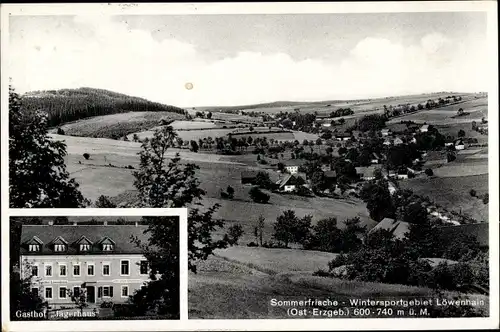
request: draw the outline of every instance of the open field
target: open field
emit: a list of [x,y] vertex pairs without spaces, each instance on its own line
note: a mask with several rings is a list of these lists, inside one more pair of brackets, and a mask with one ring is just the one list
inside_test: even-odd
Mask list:
[[[480,122],[482,117],[488,117],[488,112],[487,97],[481,97],[483,98],[474,99],[455,104],[442,107],[430,110],[424,110],[395,118],[389,121],[389,123],[398,123],[401,121],[412,121],[418,123],[422,123],[426,122],[435,125],[445,125],[466,123],[469,124],[473,121]],[[468,114],[463,116],[451,118],[457,114],[457,112],[461,107]]]
[[259,271],[269,274],[275,274],[289,272],[313,272],[319,269],[328,270],[328,263],[335,258],[338,254],[316,251],[311,251],[295,249],[273,249],[258,247],[247,247],[235,246],[227,249],[217,250],[214,254],[231,262],[236,262],[253,268]]
[[[111,137],[115,134],[121,137],[127,134],[148,129],[158,125],[162,119],[169,120],[183,119],[185,115],[169,112],[129,112],[123,113],[113,114],[88,118],[65,124],[60,127],[64,130],[67,135],[90,137]],[[51,131],[55,132],[55,129]]]
[[[259,213],[263,215],[268,223],[273,223],[282,211],[293,208],[300,217],[309,214],[313,215],[315,220],[328,217],[337,217],[339,221],[358,216],[364,224],[371,225],[372,222],[369,217],[364,203],[354,198],[345,199],[311,198],[289,195],[270,193],[270,204],[258,204],[250,200],[248,192],[252,186],[241,184],[241,172],[245,170],[263,168],[256,166],[252,166],[242,162],[241,156],[225,156],[214,154],[193,153],[185,150],[172,149],[168,151],[167,157],[172,157],[179,151],[183,162],[194,162],[201,168],[197,171],[201,186],[207,192],[204,202],[205,206],[210,206],[216,203],[222,204],[220,208],[216,213],[216,217],[242,223],[248,234],[251,234],[253,225]],[[140,143],[120,141],[108,139],[76,137],[53,135],[55,139],[65,140],[67,146],[68,156],[66,157],[68,170],[80,185],[80,189],[85,197],[94,201],[101,195],[114,196],[133,191],[134,185],[133,169],[126,169],[129,165],[134,168],[138,168],[140,147]],[[235,199],[231,201],[220,199],[220,189],[225,190],[229,184],[235,189]],[[85,160],[82,155],[86,152],[90,154],[90,160]],[[272,173],[273,179],[277,179],[277,173]],[[256,160],[256,155],[250,155],[252,160]]]
[[437,204],[451,211],[461,211],[465,214],[479,221],[488,221],[488,209],[489,205],[484,204],[481,199],[470,196],[469,192],[472,188],[477,191],[477,195],[481,196],[488,192],[488,174],[479,175],[452,177],[439,177],[410,179],[398,182],[403,189],[410,189],[418,195],[427,196]]
[[[328,298],[347,302],[354,298],[380,298],[381,293],[386,298],[407,299],[421,297],[429,298],[434,296],[432,289],[399,285],[352,281],[312,276],[310,272],[299,271],[276,274],[267,274],[256,270],[235,261],[230,262],[220,257],[211,256],[207,261],[199,263],[199,270],[197,274],[189,273],[188,289],[189,319],[221,319],[226,318],[237,319],[260,318],[289,318],[283,308],[272,308],[269,301],[273,298],[278,299],[288,298],[301,299],[315,298],[320,299]],[[471,298],[478,298],[488,301],[488,296],[470,295]],[[445,295],[452,296],[452,292]]]

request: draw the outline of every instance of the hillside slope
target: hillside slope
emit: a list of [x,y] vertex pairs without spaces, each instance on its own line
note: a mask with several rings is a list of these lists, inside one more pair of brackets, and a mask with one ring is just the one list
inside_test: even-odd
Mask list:
[[57,126],[69,122],[91,117],[120,113],[135,112],[166,112],[184,115],[185,111],[178,107],[152,102],[142,98],[130,96],[102,89],[86,88],[80,88],[78,89],[69,89],[38,91],[29,92],[23,95],[23,107],[29,110],[40,110],[46,112],[48,115],[49,126]]

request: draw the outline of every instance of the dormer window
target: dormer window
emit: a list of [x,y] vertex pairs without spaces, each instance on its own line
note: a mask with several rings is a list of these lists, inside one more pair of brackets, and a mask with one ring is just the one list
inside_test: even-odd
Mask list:
[[90,245],[88,244],[80,244],[80,251],[81,251],[85,252],[90,250]]
[[76,243],[78,248],[80,252],[89,252],[91,249],[93,243],[87,237],[83,236],[81,236],[79,240]]
[[68,243],[65,239],[60,236],[57,237],[57,238],[52,241],[52,244],[54,252],[63,252],[67,250],[67,247]]
[[62,252],[66,250],[66,245],[62,244],[55,244],[54,247],[54,251],[57,252]]
[[42,247],[43,243],[37,236],[33,236],[29,241],[25,242],[27,246],[28,251],[31,252],[40,252]]
[[112,251],[114,246],[112,245],[114,244],[103,244],[102,246],[102,250],[105,251]]
[[36,244],[30,244],[29,247],[29,251],[32,252],[36,252],[40,251],[40,245]]
[[101,250],[109,252],[109,251],[113,251],[115,246],[115,242],[108,237],[105,237],[99,242]]

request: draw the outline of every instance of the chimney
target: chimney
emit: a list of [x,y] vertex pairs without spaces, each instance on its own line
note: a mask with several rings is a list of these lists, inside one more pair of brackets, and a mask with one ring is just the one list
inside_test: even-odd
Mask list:
[[103,225],[107,226],[109,224],[107,223],[109,222],[105,221],[104,220]]

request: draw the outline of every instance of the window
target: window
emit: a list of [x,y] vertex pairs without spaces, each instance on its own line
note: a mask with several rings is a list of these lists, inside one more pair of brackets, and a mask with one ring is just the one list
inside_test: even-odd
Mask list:
[[93,263],[88,263],[87,268],[87,275],[90,276],[94,276],[95,274],[95,268]]
[[46,287],[45,290],[45,298],[48,299],[52,299],[52,287]]
[[35,252],[39,251],[40,247],[38,244],[30,244],[29,247],[29,251],[31,252]]
[[59,289],[59,298],[61,299],[65,299],[66,297],[67,292],[67,288],[63,286],[60,286]]
[[148,261],[143,260],[143,261],[140,262],[140,273],[141,275],[145,275],[148,274]]
[[80,287],[73,287],[73,297],[77,298],[78,296],[79,298],[80,292]]
[[52,267],[51,265],[47,265],[46,267],[45,265],[45,276],[52,276]]
[[59,267],[59,276],[65,276],[67,275],[67,271],[66,266],[65,264],[61,264]]
[[113,249],[113,245],[111,244],[103,244],[102,247],[103,249],[101,250],[106,251],[112,251]]
[[129,261],[127,260],[122,260],[121,263],[121,275],[129,275]]
[[80,276],[80,265],[78,264],[74,264],[73,267],[73,275],[76,276]]
[[90,249],[90,245],[88,244],[80,244],[80,251],[89,251]]
[[108,276],[110,275],[110,264],[108,263],[103,263],[102,274]]
[[32,294],[37,295],[39,294],[39,288],[35,287],[33,287],[32,290]]
[[66,246],[63,244],[55,244],[54,247],[54,251],[57,252],[61,252],[66,250]]
[[31,267],[31,275],[34,276],[38,276],[38,267],[39,266],[35,265]]
[[124,297],[128,297],[128,286],[121,286],[121,296]]

